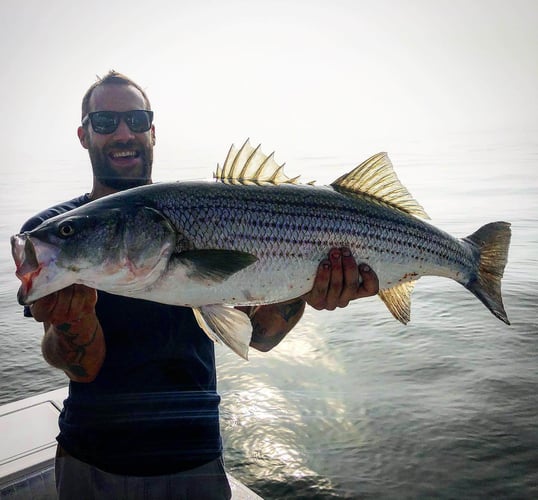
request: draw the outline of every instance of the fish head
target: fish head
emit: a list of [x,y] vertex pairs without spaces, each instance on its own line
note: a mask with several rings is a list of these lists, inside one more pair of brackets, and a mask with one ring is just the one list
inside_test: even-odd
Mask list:
[[148,287],[162,275],[175,248],[176,238],[174,228],[166,217],[156,209],[145,206],[112,207],[88,205],[49,219],[30,232],[14,235],[11,239],[12,253],[16,266],[16,276],[22,281],[18,293],[18,303],[29,304],[40,298],[73,284],[78,283],[113,293],[125,294]]

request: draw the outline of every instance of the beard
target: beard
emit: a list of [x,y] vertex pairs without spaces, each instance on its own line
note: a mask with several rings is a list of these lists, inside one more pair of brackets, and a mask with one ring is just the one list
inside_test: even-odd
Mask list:
[[[153,156],[153,151],[151,146],[144,145],[137,141],[130,141],[126,143],[114,143],[102,149],[92,145],[88,149],[94,176],[101,184],[115,190],[120,191],[148,184],[151,179]],[[108,152],[112,149],[118,150],[120,149],[133,150],[137,151],[141,160],[141,165],[135,174],[126,174],[114,168],[111,163]]]

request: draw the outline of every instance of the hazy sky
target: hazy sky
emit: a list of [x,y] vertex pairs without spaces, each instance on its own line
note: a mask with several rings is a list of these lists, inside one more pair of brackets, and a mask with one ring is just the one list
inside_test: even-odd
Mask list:
[[331,0],[247,0],[213,1],[207,0],[138,2],[134,0],[78,2],[71,0],[2,0],[0,7],[0,86],[4,119],[0,123],[1,146],[9,165],[40,161],[88,161],[75,136],[82,95],[95,78],[113,68],[130,76],[147,89],[156,114],[158,149],[155,156],[168,164],[188,149],[213,150],[220,158],[229,144],[249,137],[289,154],[302,156],[328,154],[370,141],[382,143],[385,138],[397,136],[403,141],[467,130],[489,130],[538,129],[538,0],[395,0],[391,1]]

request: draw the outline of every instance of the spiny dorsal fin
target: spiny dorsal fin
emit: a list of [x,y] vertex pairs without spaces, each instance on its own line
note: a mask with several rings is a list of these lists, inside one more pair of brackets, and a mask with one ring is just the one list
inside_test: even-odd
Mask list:
[[220,181],[229,184],[240,184],[244,185],[255,184],[259,185],[270,184],[297,184],[299,177],[291,178],[287,177],[283,171],[284,164],[278,165],[274,159],[274,152],[267,156],[262,152],[259,145],[255,148],[251,146],[248,138],[239,150],[232,144],[222,168],[218,165],[213,177]]
[[407,213],[427,219],[429,218],[422,206],[415,200],[406,188],[402,185],[395,172],[387,153],[381,152],[371,157],[362,163],[349,173],[343,175],[331,184],[337,191],[341,191],[353,193],[367,194]]
[[378,293],[381,298],[391,313],[395,318],[404,324],[408,323],[410,319],[411,298],[411,294],[414,288],[415,281],[411,281],[400,284],[392,288],[381,290]]

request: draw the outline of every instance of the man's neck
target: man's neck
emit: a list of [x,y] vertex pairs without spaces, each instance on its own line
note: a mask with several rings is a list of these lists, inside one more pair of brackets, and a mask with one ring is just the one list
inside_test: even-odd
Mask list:
[[[102,197],[118,192],[119,190],[112,188],[101,183],[101,182],[94,178],[92,190],[90,194],[90,200],[95,200]],[[151,185],[151,179],[146,183]]]
[[114,193],[118,191],[102,184],[94,179],[94,182],[92,190],[90,194],[90,200],[94,200]]

